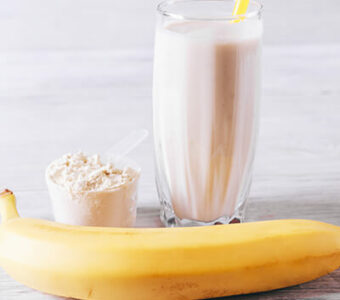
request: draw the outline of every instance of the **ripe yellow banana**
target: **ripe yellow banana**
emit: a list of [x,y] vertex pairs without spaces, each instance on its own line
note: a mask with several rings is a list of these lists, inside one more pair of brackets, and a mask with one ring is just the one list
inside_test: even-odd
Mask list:
[[15,206],[15,196],[8,190],[0,195],[0,209],[2,220],[0,227],[0,264],[14,279],[35,289],[56,295],[84,299],[149,299],[196,299],[265,291],[303,283],[329,273],[340,266],[340,227],[318,222],[303,220],[284,220],[204,227],[144,229],[102,228],[69,226],[41,220],[19,218]]

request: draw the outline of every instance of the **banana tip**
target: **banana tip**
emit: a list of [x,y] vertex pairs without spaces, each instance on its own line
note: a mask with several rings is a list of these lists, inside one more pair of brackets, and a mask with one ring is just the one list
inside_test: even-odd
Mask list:
[[13,193],[13,192],[7,189],[3,189],[5,190],[0,191],[0,197],[7,195],[12,195]]

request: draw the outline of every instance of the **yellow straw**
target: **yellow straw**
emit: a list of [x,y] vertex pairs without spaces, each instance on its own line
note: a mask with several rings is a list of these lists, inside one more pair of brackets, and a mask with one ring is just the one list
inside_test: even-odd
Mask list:
[[[233,16],[244,15],[246,14],[249,3],[249,0],[236,0],[233,12]],[[239,20],[234,20],[235,22],[239,22]],[[244,19],[244,17],[243,17],[239,19]]]

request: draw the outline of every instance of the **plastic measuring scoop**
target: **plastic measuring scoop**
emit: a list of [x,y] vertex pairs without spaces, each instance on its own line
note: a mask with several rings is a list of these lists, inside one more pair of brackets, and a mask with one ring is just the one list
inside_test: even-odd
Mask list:
[[[236,0],[235,3],[232,15],[235,16],[241,15],[240,16],[247,14],[246,13],[248,8],[249,2],[251,0]],[[233,20],[233,22],[238,22],[243,19],[245,18],[243,17],[239,17],[241,18],[237,20]]]
[[131,132],[126,136],[111,147],[106,151],[104,155],[106,160],[111,162],[116,163],[125,158],[128,153],[129,153],[145,140],[149,133],[148,130],[144,129],[139,129]]

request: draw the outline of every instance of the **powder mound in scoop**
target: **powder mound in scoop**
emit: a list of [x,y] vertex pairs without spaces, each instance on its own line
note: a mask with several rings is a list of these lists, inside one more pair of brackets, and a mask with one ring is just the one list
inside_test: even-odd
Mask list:
[[130,168],[119,169],[114,167],[113,163],[103,163],[101,160],[100,155],[96,154],[91,156],[87,156],[82,152],[78,152],[73,154],[69,153],[64,155],[50,164],[47,171],[50,178],[53,182],[61,186],[74,193],[77,192],[108,191],[124,185],[134,180],[137,176],[137,172]]

